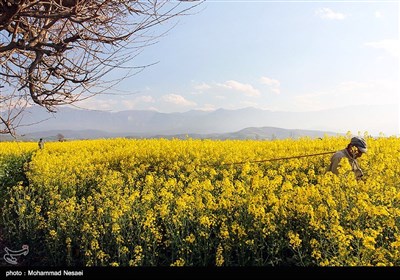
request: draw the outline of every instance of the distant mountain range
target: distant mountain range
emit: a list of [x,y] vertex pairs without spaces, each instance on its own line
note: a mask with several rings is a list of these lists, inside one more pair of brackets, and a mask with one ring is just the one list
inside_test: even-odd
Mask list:
[[384,129],[393,128],[393,131],[398,128],[398,105],[394,104],[390,106],[356,106],[330,110],[307,112],[278,112],[258,109],[249,107],[235,110],[220,109],[213,111],[206,111],[194,110],[182,113],[162,113],[154,111],[135,110],[115,112],[91,110],[82,110],[65,107],[59,108],[57,113],[52,114],[39,107],[32,107],[25,113],[22,123],[26,125],[19,128],[18,133],[28,139],[36,139],[40,138],[55,139],[58,133],[69,139],[85,139],[119,137],[150,138],[148,137],[179,138],[242,139],[279,139],[291,137],[295,138],[303,136],[318,137],[341,134],[351,131],[354,133],[367,131],[373,134],[379,133],[376,127]]
[[[226,140],[230,139],[235,140],[243,140],[247,139],[264,140],[284,139],[289,138],[296,139],[302,137],[308,137],[315,138],[322,137],[326,135],[331,136],[335,136],[339,135],[338,133],[322,131],[312,130],[286,129],[271,127],[249,127],[236,132],[224,133],[198,134],[199,133],[180,134],[166,135],[158,134],[150,135],[138,134],[110,133],[98,130],[55,130],[36,132],[24,134],[21,138],[27,140],[36,140],[40,138],[43,138],[48,141],[55,141],[62,137],[67,140],[78,139],[87,139],[110,138],[122,137],[129,138],[147,138],[186,139],[190,138],[195,139],[203,139]],[[0,140],[12,139],[9,136],[0,136]]]

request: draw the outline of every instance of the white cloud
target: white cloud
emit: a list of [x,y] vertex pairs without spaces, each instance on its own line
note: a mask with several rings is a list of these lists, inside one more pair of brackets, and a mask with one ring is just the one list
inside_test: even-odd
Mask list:
[[80,108],[92,110],[112,111],[113,109],[117,107],[118,103],[118,101],[114,99],[98,99],[94,97],[87,99],[75,103],[74,105]]
[[155,101],[155,99],[151,96],[147,95],[145,96],[141,96],[137,98],[137,101],[139,101],[147,103],[154,103]]
[[28,100],[24,99],[24,98],[12,95],[11,96],[3,95],[0,94],[0,112],[5,112],[9,110],[13,110],[15,108],[17,111],[19,108],[28,107],[32,107],[33,105],[34,104],[30,104]]
[[377,11],[376,10],[374,14],[375,18],[379,18],[379,19],[384,17],[385,16],[381,13],[383,12]]
[[367,89],[373,87],[371,86],[375,86],[373,82],[372,81],[368,83],[364,82],[352,81],[346,81],[348,82],[344,82],[340,83],[337,87],[337,90],[340,92],[346,92],[350,91]]
[[346,15],[342,13],[336,12],[329,8],[320,8],[315,11],[315,15],[316,15],[323,19],[334,20],[341,20],[345,19]]
[[228,98],[226,96],[220,95],[216,95],[215,98],[218,99],[222,100]]
[[280,82],[278,80],[270,78],[264,76],[260,78],[260,83],[263,84],[267,85],[273,93],[278,94],[280,94]]
[[212,88],[209,84],[203,83],[199,84],[198,84],[193,87],[197,90],[204,91],[202,90],[207,90]]
[[203,106],[198,108],[198,110],[205,111],[213,111],[217,109],[217,107],[213,104],[204,104]]
[[280,94],[280,89],[278,88],[273,88],[271,89],[273,93],[278,94]]
[[161,97],[161,100],[166,102],[181,106],[195,106],[196,104],[197,103],[188,100],[183,97],[183,96],[175,94],[169,94]]
[[135,109],[141,103],[155,103],[155,99],[151,96],[147,95],[142,95],[144,96],[139,96],[135,98],[132,100],[122,100],[121,102],[124,107],[124,108],[131,109]]
[[247,107],[251,107],[258,108],[259,107],[259,103],[257,102],[248,101],[245,101],[241,102],[240,106],[237,107],[240,108]]
[[295,96],[295,103],[300,111],[310,111],[321,110],[354,105],[382,105],[390,103],[390,100],[393,100],[393,96],[396,96],[399,90],[399,86],[397,82],[393,82],[389,80],[372,80],[364,82],[352,81],[343,82],[329,89],[323,89],[309,93]]
[[229,80],[222,84],[217,84],[218,86],[229,89],[241,92],[243,92],[245,95],[254,97],[255,96],[259,96],[260,94],[259,90],[255,89],[252,85],[248,84],[244,84],[233,80]]
[[124,109],[128,109],[130,110],[135,109],[135,107],[137,103],[138,102],[136,102],[132,100],[124,100],[121,102],[124,108]]
[[392,40],[388,39],[386,40],[377,41],[373,42],[369,42],[365,43],[365,45],[373,48],[382,49],[384,50],[391,55],[395,57],[400,57],[400,41],[398,40]]

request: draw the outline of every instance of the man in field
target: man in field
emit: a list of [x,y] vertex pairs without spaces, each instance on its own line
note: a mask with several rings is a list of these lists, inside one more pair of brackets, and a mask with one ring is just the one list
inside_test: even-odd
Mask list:
[[362,156],[362,154],[367,152],[367,146],[366,141],[361,137],[357,136],[352,138],[350,142],[345,149],[335,152],[331,158],[331,162],[328,171],[335,173],[333,174],[338,174],[338,167],[340,162],[342,158],[347,158],[349,161],[353,172],[354,172],[357,179],[361,179],[363,173],[356,159]]
[[44,142],[42,138],[41,137],[38,143],[38,145],[39,149],[43,149],[44,147]]

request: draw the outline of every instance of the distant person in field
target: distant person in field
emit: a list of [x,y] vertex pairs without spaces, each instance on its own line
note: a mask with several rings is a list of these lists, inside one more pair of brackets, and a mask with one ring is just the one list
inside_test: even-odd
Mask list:
[[39,149],[43,149],[44,147],[44,142],[42,138],[41,137],[38,143]]
[[361,157],[363,153],[367,153],[367,146],[366,141],[361,137],[357,136],[352,138],[350,142],[345,149],[335,152],[331,158],[331,162],[328,171],[335,173],[333,174],[338,174],[338,167],[340,162],[342,158],[347,158],[351,166],[353,172],[354,172],[357,179],[361,179],[363,173],[357,161],[357,158]]

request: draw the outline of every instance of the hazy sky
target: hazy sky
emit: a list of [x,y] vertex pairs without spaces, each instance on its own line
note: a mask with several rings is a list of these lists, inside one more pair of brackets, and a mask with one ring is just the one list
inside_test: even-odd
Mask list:
[[[182,112],[195,109],[201,110],[230,109],[253,107],[277,111],[314,111],[356,105],[399,104],[400,81],[399,60],[400,55],[399,32],[399,1],[216,1],[208,0],[196,9],[198,13],[180,18],[178,24],[156,44],[148,47],[133,61],[134,66],[159,62],[119,84],[118,88],[127,95],[105,95],[90,99],[83,103],[84,107],[117,111],[132,109],[150,109],[162,112]],[[118,77],[118,72],[112,74]]]

